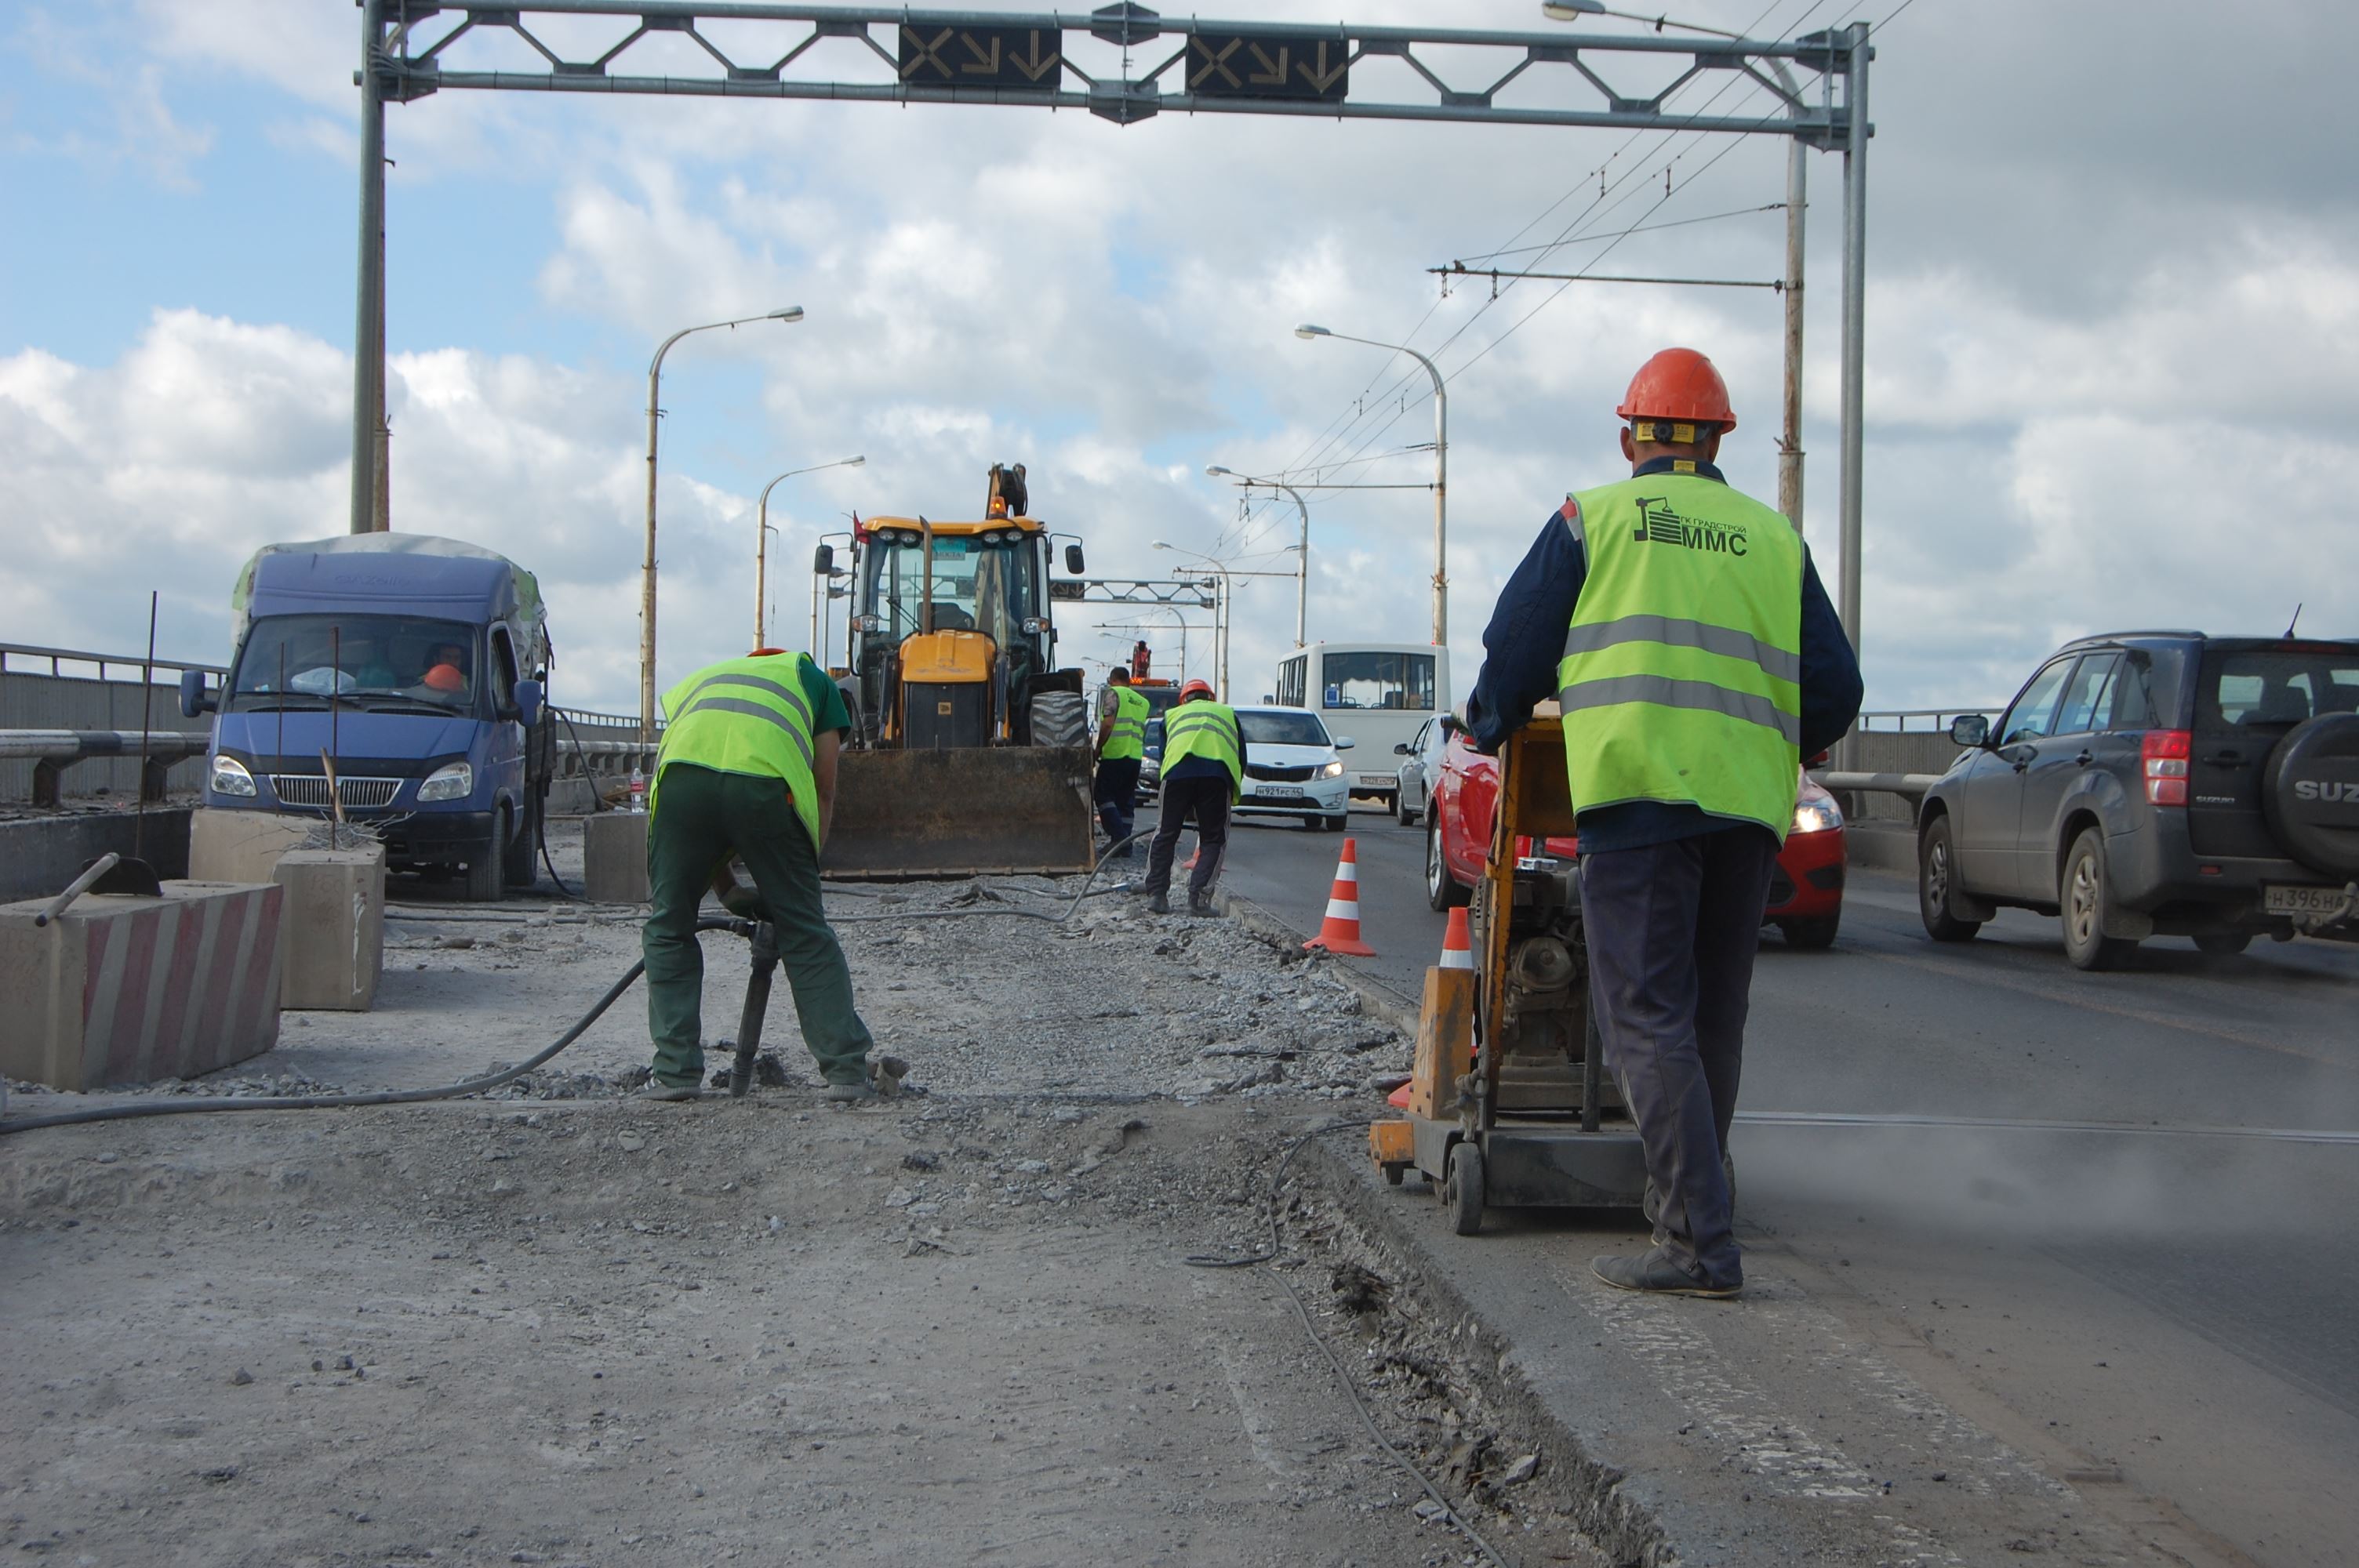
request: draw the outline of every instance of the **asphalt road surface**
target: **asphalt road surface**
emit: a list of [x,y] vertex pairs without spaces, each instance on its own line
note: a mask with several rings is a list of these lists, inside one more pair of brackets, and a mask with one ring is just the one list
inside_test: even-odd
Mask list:
[[[1791,1271],[1856,1328],[1914,1352],[1911,1372],[1951,1407],[2073,1481],[2093,1506],[2192,1562],[2358,1563],[2347,1481],[2359,1453],[2359,1146],[2272,1138],[2270,1131],[2359,1130],[2359,947],[2304,941],[2209,958],[2183,939],[2153,940],[2123,972],[2083,975],[2065,963],[2055,921],[2008,911],[1969,945],[1938,946],[1923,935],[1907,878],[1854,871],[1835,949],[1803,954],[1766,934],[1755,981],[1743,1110],[2119,1123],[2125,1130],[1747,1124],[1738,1130],[1743,1238],[1757,1258]],[[1406,999],[1416,997],[1444,924],[1424,905],[1423,836],[1364,807],[1353,814],[1364,935],[1379,956],[1355,964]],[[1317,929],[1341,838],[1288,825],[1235,827],[1223,885],[1307,932]],[[1516,1226],[1462,1243],[1470,1293],[1548,1255],[1626,1244],[1626,1232],[1567,1222]]]

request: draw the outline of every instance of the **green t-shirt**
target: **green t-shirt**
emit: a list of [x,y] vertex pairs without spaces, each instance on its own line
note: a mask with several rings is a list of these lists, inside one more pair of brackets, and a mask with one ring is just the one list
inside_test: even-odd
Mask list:
[[816,662],[806,659],[801,665],[801,686],[812,719],[813,738],[832,731],[847,735],[853,730],[848,710],[840,688],[832,676]]

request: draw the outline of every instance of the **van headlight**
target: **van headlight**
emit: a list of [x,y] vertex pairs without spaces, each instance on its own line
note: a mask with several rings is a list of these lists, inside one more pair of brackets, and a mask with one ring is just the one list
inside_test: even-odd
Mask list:
[[1843,826],[1842,811],[1831,795],[1803,799],[1797,804],[1791,832],[1799,834],[1829,831]]
[[255,797],[258,792],[250,772],[243,763],[229,756],[215,756],[207,786],[212,793],[226,796]]
[[427,777],[419,786],[418,800],[422,803],[465,798],[473,793],[473,772],[470,763],[460,762],[443,765]]
[[1319,769],[1318,776],[1321,778],[1332,778],[1341,776],[1345,771],[1343,762],[1339,759],[1325,763]]

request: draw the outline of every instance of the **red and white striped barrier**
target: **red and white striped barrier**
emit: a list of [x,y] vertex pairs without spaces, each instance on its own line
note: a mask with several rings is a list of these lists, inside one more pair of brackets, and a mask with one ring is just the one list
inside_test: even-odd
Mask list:
[[171,882],[159,897],[86,894],[42,929],[33,923],[49,900],[0,905],[0,1073],[62,1090],[77,1091],[197,1076],[259,1054],[275,1045],[279,1023],[282,889],[276,885]]

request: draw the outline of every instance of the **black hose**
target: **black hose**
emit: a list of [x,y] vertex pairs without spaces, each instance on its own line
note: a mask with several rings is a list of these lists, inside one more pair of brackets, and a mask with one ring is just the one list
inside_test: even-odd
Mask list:
[[[313,1109],[385,1106],[461,1098],[508,1084],[537,1069],[576,1041],[644,974],[644,961],[636,961],[580,1018],[549,1045],[519,1065],[449,1085],[419,1089],[309,1096],[272,1097],[174,1098],[125,1102],[47,1116],[0,1121],[0,1136],[46,1128],[147,1117],[219,1112]],[[706,917],[698,920],[696,931],[722,930],[750,937],[753,922]]]

